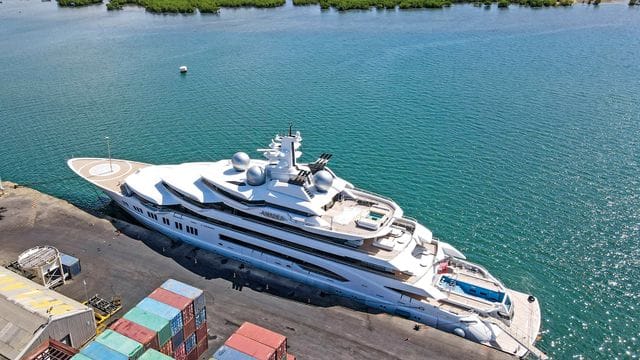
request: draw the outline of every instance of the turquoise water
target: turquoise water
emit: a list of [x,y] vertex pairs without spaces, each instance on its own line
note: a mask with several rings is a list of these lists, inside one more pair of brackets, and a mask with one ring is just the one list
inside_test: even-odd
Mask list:
[[[323,152],[332,152],[331,168],[357,185],[395,198],[405,210],[476,261],[486,266],[510,287],[535,294],[543,304],[545,336],[539,346],[558,359],[583,358],[596,359],[640,357],[640,279],[640,80],[640,11],[621,4],[538,10],[513,7],[505,11],[460,6],[434,11],[321,12],[318,7],[224,10],[219,16],[155,16],[134,8],[108,14],[103,6],[61,10],[52,2],[3,0],[0,13],[0,178],[24,183],[91,209],[102,206],[94,189],[72,176],[64,161],[73,156],[106,156],[105,136],[111,136],[113,156],[155,163],[211,160],[231,156],[237,149],[249,152],[266,145],[273,133],[285,131],[290,122],[303,133],[306,161]],[[179,65],[190,66],[187,76],[178,75]]]

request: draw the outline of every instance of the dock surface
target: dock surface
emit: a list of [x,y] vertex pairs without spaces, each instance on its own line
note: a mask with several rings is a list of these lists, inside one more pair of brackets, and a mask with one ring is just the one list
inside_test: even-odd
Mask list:
[[169,277],[205,289],[209,331],[209,353],[213,352],[245,321],[250,321],[288,336],[289,352],[303,359],[514,359],[509,355],[423,325],[416,330],[415,322],[381,313],[369,313],[358,305],[299,284],[258,270],[242,266],[237,262],[179,243],[174,242],[160,234],[121,220],[105,216],[94,216],[64,201],[24,187],[14,188],[13,183],[4,182],[5,193],[0,195],[0,264],[5,265],[15,260],[22,251],[37,245],[51,245],[64,253],[80,258],[82,274],[55,290],[81,302],[97,293],[103,297],[122,296],[123,309],[118,315],[122,315]]

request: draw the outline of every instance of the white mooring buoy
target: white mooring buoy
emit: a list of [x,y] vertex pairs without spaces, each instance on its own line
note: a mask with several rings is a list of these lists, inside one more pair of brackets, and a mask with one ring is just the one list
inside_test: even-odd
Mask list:
[[179,71],[180,69],[180,73],[186,73],[188,70],[187,66],[180,66]]

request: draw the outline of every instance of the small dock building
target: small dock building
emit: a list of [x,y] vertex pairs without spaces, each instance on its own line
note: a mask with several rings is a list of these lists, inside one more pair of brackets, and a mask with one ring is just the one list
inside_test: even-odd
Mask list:
[[93,310],[85,305],[25,278],[3,267],[0,267],[0,359],[20,359],[49,339],[54,339],[75,348],[79,348],[97,334]]

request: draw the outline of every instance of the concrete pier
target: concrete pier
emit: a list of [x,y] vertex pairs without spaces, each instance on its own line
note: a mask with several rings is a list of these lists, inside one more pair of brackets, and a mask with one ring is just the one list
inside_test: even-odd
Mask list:
[[121,296],[123,301],[123,314],[168,278],[174,278],[206,290],[210,353],[222,344],[226,339],[243,321],[250,321],[288,336],[289,352],[302,359],[514,359],[510,355],[410,321],[383,313],[370,313],[362,306],[334,296],[323,294],[316,290],[221,257],[171,240],[160,234],[121,220],[106,216],[96,217],[66,202],[25,187],[15,187],[12,183],[4,182],[4,194],[0,193],[0,264],[5,265],[15,260],[22,251],[37,245],[50,245],[65,253],[79,258],[82,266],[82,274],[55,290],[80,301],[97,293],[104,297]]

